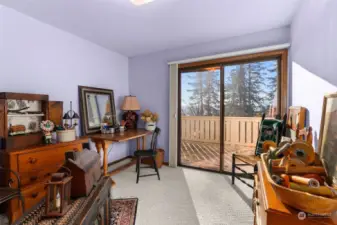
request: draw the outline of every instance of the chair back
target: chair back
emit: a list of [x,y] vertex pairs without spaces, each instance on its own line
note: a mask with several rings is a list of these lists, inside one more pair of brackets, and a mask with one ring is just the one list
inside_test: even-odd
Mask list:
[[157,140],[159,133],[160,135],[161,129],[157,127],[156,127],[153,133],[151,143],[151,149],[155,151],[156,151],[157,147]]
[[265,114],[263,114],[260,127],[259,129],[259,133],[255,151],[255,155],[258,156],[262,153],[263,153],[263,143],[266,141],[272,141],[276,143],[276,145],[278,145],[280,141],[282,136],[286,136],[285,135],[286,128],[287,114],[284,115],[282,120],[278,119],[269,118],[265,118]]

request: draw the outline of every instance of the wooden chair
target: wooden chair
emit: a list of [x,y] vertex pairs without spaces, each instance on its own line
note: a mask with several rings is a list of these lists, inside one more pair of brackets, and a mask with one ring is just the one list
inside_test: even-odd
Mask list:
[[1,185],[0,190],[0,205],[12,199],[19,197],[22,206],[22,210],[24,213],[25,208],[24,199],[21,193],[20,189],[21,183],[20,179],[18,175],[15,171],[1,167],[0,168],[0,172],[1,176],[6,176],[5,174],[9,173],[13,173],[14,174],[16,178],[18,183],[18,187],[16,188],[12,188],[11,185],[13,182],[14,181],[10,178],[8,181],[8,186],[2,187]]
[[[152,137],[151,144],[151,148],[147,150],[139,150],[135,151],[134,155],[137,159],[136,169],[137,175],[137,179],[136,183],[138,183],[140,177],[153,176],[157,175],[158,176],[158,180],[160,180],[160,177],[158,169],[155,158],[157,154],[157,138],[161,131],[160,128],[157,127],[154,131]],[[151,157],[153,162],[153,166],[156,172],[156,174],[152,174],[140,175],[140,169],[143,168],[152,168],[152,166],[144,167],[140,167],[142,157]]]
[[[260,161],[260,153],[264,153],[262,148],[264,141],[270,140],[278,144],[281,139],[281,137],[285,135],[287,115],[284,115],[283,120],[273,119],[265,119],[265,114],[263,114],[260,127],[259,132],[258,138],[254,155],[243,155],[232,153],[232,185],[236,184],[235,183],[235,178],[236,178],[245,184],[249,187],[253,188],[254,187],[241,178],[244,177],[250,179],[254,179],[254,175],[257,171],[257,162]],[[243,169],[244,166],[249,166],[253,167],[254,171],[252,174]],[[240,170],[242,173],[238,174],[236,173],[236,169]],[[236,163],[238,159],[242,163]]]

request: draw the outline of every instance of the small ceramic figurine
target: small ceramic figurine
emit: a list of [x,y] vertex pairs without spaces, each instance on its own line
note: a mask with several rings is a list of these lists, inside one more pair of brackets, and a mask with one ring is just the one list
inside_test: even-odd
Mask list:
[[51,133],[54,129],[54,124],[53,122],[49,120],[46,120],[41,122],[40,126],[44,134],[45,138],[45,143],[47,144],[51,144],[52,142],[52,137]]

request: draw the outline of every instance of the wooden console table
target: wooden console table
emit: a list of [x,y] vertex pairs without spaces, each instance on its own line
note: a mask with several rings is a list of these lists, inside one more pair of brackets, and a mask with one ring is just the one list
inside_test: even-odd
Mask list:
[[311,217],[301,220],[298,217],[299,211],[286,205],[281,202],[270,183],[268,181],[266,176],[266,172],[260,162],[258,162],[258,173],[255,177],[255,183],[253,203],[253,210],[255,215],[254,224],[257,225],[285,225],[283,224],[292,225],[331,225],[335,224],[331,218],[325,218]]
[[[146,148],[146,136],[153,133],[144,129],[132,129],[122,132],[124,133],[104,134],[96,134],[87,136],[95,143],[95,145],[97,150],[100,155],[100,151],[102,148],[104,153],[103,158],[103,172],[104,176],[109,176],[108,169],[108,149],[110,144],[121,142],[125,142],[127,141],[136,139],[137,141],[137,150],[140,150],[140,139],[142,139],[142,149],[145,150]],[[130,162],[127,166],[130,166],[134,164],[134,162]]]

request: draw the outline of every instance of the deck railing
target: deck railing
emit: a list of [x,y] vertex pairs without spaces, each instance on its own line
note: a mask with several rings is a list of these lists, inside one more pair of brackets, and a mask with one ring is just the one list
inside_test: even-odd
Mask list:
[[[220,143],[220,117],[204,116],[182,116],[181,121],[181,129],[182,140],[191,141],[196,141],[214,143]],[[236,144],[250,146],[255,146],[258,136],[258,131],[261,121],[261,117],[225,117],[224,138],[226,144]]]

